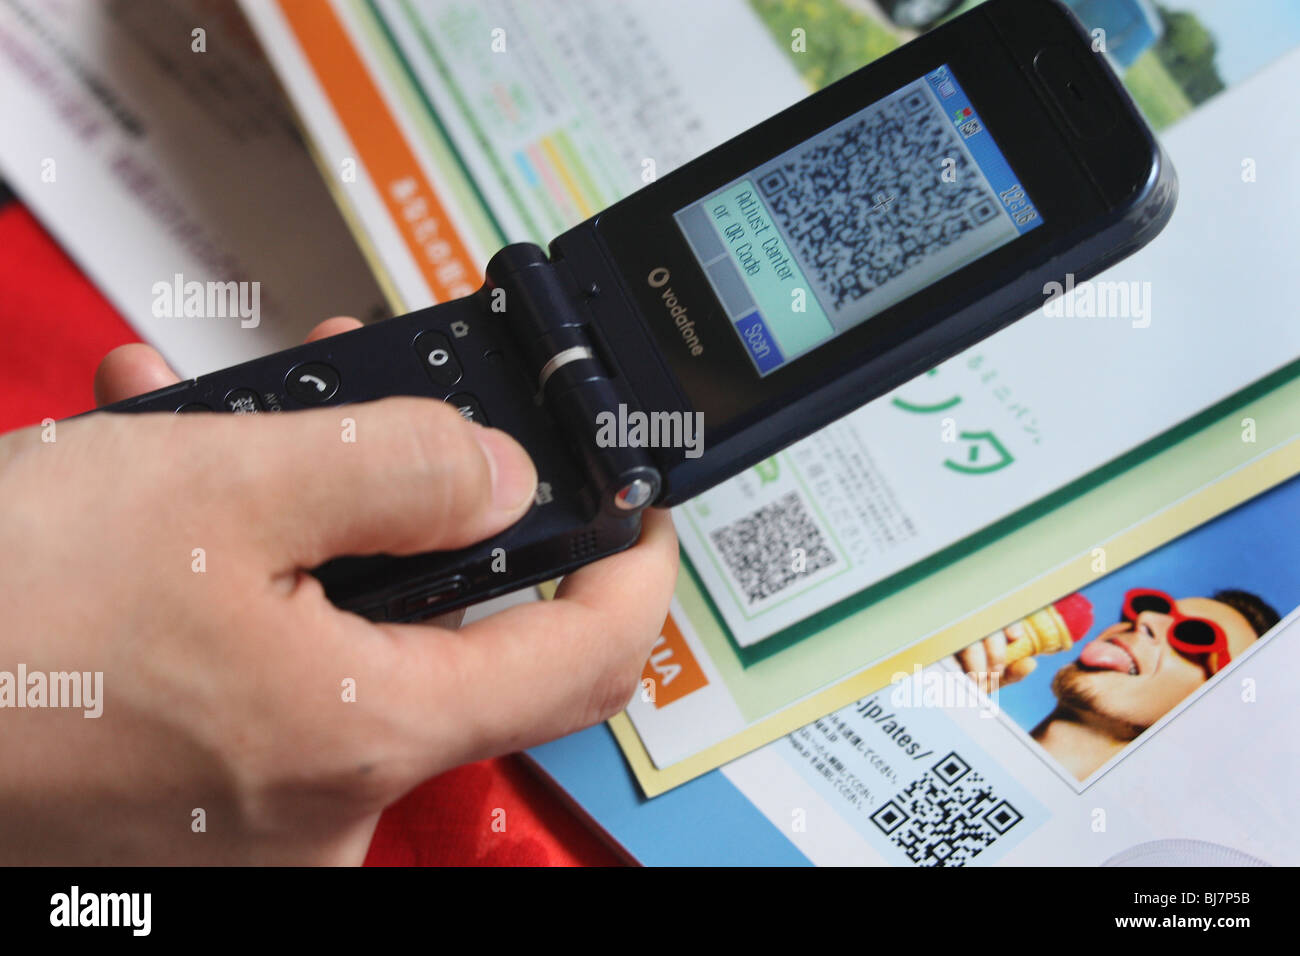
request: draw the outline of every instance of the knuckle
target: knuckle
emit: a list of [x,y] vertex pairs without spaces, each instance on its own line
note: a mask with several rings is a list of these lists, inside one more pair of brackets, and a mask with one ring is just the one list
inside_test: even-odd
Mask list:
[[605,686],[604,691],[597,699],[593,707],[593,717],[588,723],[597,723],[607,721],[624,710],[635,693],[637,688],[637,681],[633,680],[629,682],[625,680],[620,682],[608,682]]
[[419,470],[433,477],[444,478],[456,466],[472,465],[482,461],[482,454],[467,454],[477,450],[468,429],[472,427],[445,403],[408,401],[401,404],[399,423]]
[[645,655],[631,651],[622,654],[612,663],[598,685],[593,702],[594,722],[605,721],[623,711],[638,691],[645,664]]
[[429,484],[431,505],[442,518],[449,519],[468,504],[477,504],[489,494],[491,477],[487,461],[470,431],[474,426],[468,423],[452,408],[444,403],[408,402],[402,410],[401,421],[417,473]]

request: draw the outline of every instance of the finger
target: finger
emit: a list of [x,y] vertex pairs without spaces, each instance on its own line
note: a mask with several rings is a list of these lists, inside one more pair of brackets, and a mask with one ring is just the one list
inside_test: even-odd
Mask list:
[[517,605],[467,626],[457,633],[435,632],[406,625],[381,626],[394,637],[392,653],[408,666],[391,668],[386,694],[395,708],[411,716],[430,754],[454,754],[457,763],[521,749],[571,732],[611,716],[629,703],[654,640],[661,634],[677,573],[677,543],[669,515],[656,511],[645,514],[640,542],[629,550],[592,564],[567,578],[554,600]]
[[173,500],[173,508],[192,501],[222,502],[222,507],[194,509],[194,519],[220,521],[217,531],[263,561],[271,576],[318,565],[338,555],[405,554],[461,548],[493,535],[517,521],[532,506],[537,474],[526,452],[507,434],[467,422],[448,404],[427,398],[400,397],[325,409],[261,415],[149,416],[106,416],[95,424],[100,442],[114,444],[134,460],[153,462],[165,481],[184,484],[184,495]]
[[1033,672],[1037,666],[1037,660],[1033,657],[1027,657],[1014,662],[1004,670],[1000,683],[1005,686],[1023,679]]
[[[97,405],[103,406],[174,384],[181,380],[154,348],[141,343],[131,343],[114,349],[101,362],[95,374],[94,391]],[[328,319],[319,324],[308,334],[305,341],[309,342],[361,328],[362,323],[355,318],[339,316]]]
[[964,671],[972,676],[987,672],[987,657],[983,641],[978,641],[959,652],[959,661]]
[[988,636],[984,642],[988,666],[989,674],[1000,673],[1006,667],[1007,645],[1007,640],[1005,632],[1000,630]]
[[625,556],[617,556],[588,565],[566,576],[557,590],[556,599],[577,602],[602,610],[615,611],[618,605],[618,595],[636,590],[641,573],[659,580],[665,568],[661,563],[667,556],[671,565],[671,580],[675,583],[678,558],[676,537],[670,516],[666,511],[650,509],[643,514],[641,536],[636,547]]
[[284,472],[296,499],[288,509],[270,500],[265,527],[282,540],[282,553],[292,566],[311,567],[336,555],[407,554],[458,549],[488,538],[513,524],[532,506],[537,480],[534,464],[520,445],[504,432],[466,422],[453,407],[439,401],[402,397],[314,413],[309,423],[299,428],[295,415],[271,417],[275,427],[259,430],[250,450],[263,466]]
[[174,384],[180,379],[156,350],[142,343],[131,343],[114,349],[108,353],[97,368],[94,379],[94,392],[97,405],[101,406],[113,403]]
[[362,327],[362,323],[357,318],[342,316],[337,316],[325,320],[313,328],[304,339],[308,343],[335,335],[355,330]]

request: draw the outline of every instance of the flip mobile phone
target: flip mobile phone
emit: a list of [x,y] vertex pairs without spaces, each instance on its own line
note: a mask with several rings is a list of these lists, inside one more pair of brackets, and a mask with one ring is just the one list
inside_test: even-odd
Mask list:
[[532,244],[507,245],[488,262],[484,287],[467,297],[288,350],[111,406],[110,411],[272,412],[409,394],[448,400],[467,418],[507,430],[531,453],[541,481],[534,506],[516,525],[485,542],[456,552],[343,557],[314,570],[336,605],[378,620],[413,620],[547,580],[633,544],[645,506],[675,506],[892,389],[1035,309],[1050,282],[1085,280],[1149,242],[1172,216],[1178,186],[1171,165],[1089,36],[1057,0],[991,0],[763,122],[557,237],[546,251]]

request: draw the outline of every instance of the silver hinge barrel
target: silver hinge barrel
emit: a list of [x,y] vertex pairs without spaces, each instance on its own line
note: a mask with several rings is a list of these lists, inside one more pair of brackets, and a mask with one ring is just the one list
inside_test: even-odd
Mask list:
[[513,244],[502,249],[489,262],[487,273],[488,306],[503,319],[522,352],[530,375],[538,382],[538,400],[545,405],[566,434],[598,493],[600,509],[623,515],[653,503],[660,494],[662,482],[658,467],[645,449],[608,441],[607,416],[626,421],[626,413],[639,407],[623,380],[611,376],[589,327],[590,317],[583,294],[560,264],[551,262],[541,248],[531,244]]

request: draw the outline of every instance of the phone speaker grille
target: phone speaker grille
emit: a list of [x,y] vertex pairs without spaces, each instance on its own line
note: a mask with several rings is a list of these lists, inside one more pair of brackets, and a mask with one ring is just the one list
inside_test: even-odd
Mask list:
[[570,556],[572,560],[581,560],[595,554],[598,549],[597,531],[592,530],[574,533],[570,539]]

